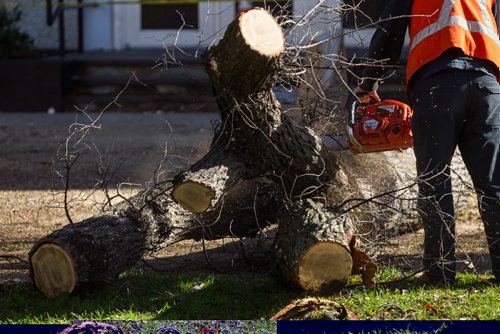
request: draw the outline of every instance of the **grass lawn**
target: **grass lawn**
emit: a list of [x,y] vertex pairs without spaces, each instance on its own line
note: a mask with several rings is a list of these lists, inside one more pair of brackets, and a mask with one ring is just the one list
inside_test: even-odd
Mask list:
[[[206,273],[173,275],[150,271],[135,270],[122,275],[117,282],[101,287],[89,287],[71,295],[47,299],[30,284],[24,283],[0,287],[0,323],[69,323],[75,320],[152,320],[175,319],[268,319],[280,309],[294,300],[307,297],[303,292],[285,285],[276,276],[260,274],[233,274],[215,275]],[[318,297],[334,300],[360,319],[399,319],[410,320],[433,319],[500,319],[500,284],[492,282],[493,276],[459,273],[456,283],[446,288],[425,286],[408,279],[398,282],[381,284],[371,290],[356,285],[357,278],[353,278],[352,284],[336,295]],[[397,269],[385,268],[379,274],[378,279],[385,282],[400,279],[402,274]]]

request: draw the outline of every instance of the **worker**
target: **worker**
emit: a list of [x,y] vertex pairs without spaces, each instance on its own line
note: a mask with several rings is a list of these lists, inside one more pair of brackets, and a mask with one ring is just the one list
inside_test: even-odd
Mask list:
[[[480,213],[484,225],[494,276],[500,282],[500,86],[498,81],[500,64],[500,46],[494,14],[495,0],[393,0],[388,3],[370,43],[368,57],[378,60],[387,60],[387,64],[393,64],[400,58],[408,27],[410,39],[408,61],[406,67],[406,84],[409,101],[414,111],[412,126],[417,173],[419,178],[419,195],[418,206],[424,229],[423,273],[421,280],[427,283],[451,283],[455,280],[456,264],[455,216],[450,173],[450,163],[457,145],[470,175],[477,195]],[[387,72],[385,66],[366,66],[363,71],[363,79],[353,91],[363,103],[371,99],[381,101],[377,91],[379,79]]]

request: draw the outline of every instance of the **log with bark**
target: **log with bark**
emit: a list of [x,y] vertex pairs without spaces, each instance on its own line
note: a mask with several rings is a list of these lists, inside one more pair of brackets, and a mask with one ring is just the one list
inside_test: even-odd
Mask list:
[[305,290],[318,292],[322,294],[330,294],[345,286],[347,278],[351,275],[353,264],[349,244],[354,235],[354,225],[346,214],[336,218],[334,213],[326,210],[322,204],[309,199],[304,201],[296,201],[292,203],[292,208],[284,210],[284,214],[279,219],[279,229],[276,238],[276,253],[280,270],[285,279],[298,285]]
[[356,211],[340,213],[329,209],[344,201],[349,181],[336,153],[326,149],[321,140],[312,130],[283,115],[272,89],[282,72],[285,41],[281,28],[275,19],[263,9],[254,9],[242,15],[229,25],[223,38],[205,52],[204,58],[220,111],[220,123],[215,133],[209,152],[189,169],[176,175],[171,182],[159,183],[118,204],[110,211],[75,224],[70,224],[39,240],[30,251],[31,275],[36,286],[48,297],[71,292],[79,285],[113,280],[143,257],[179,241],[189,239],[214,239],[229,236],[246,237],[254,235],[266,225],[277,223],[279,214],[279,232],[276,238],[276,254],[280,269],[286,279],[312,292],[331,292],[342,287],[352,272],[365,274],[366,281],[372,282],[373,266],[357,266],[357,257],[366,258],[364,253],[352,247],[356,229]]

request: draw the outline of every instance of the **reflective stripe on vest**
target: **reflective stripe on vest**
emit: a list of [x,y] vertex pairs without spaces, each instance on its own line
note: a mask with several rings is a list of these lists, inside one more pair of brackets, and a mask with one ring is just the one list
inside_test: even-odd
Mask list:
[[470,0],[472,1],[476,1],[480,8],[484,24],[480,22],[467,20],[463,17],[457,16],[450,16],[456,2],[456,0],[444,0],[438,20],[434,23],[431,24],[420,31],[413,37],[410,47],[410,51],[427,37],[437,32],[442,29],[452,26],[458,26],[470,32],[480,33],[487,36],[493,40],[496,44],[500,46],[500,40],[499,42],[497,31],[493,29],[493,24],[490,18],[488,8],[485,0]]

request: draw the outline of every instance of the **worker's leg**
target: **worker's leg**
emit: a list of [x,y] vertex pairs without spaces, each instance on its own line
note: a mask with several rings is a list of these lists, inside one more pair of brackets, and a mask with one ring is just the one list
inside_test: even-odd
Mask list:
[[456,267],[455,258],[455,218],[449,165],[457,144],[465,113],[466,91],[467,79],[463,78],[460,71],[445,71],[437,73],[430,77],[414,84],[411,98],[414,110],[414,117],[412,123],[414,139],[414,150],[416,158],[420,194],[418,204],[425,231],[423,263],[428,275],[438,280],[453,281]]
[[464,159],[477,191],[479,208],[484,225],[489,248],[493,271],[497,279],[500,280],[500,155],[499,151],[500,143],[500,87],[496,79],[485,74],[470,84],[473,91],[472,100],[468,108],[466,125],[459,145]]

